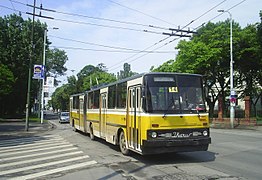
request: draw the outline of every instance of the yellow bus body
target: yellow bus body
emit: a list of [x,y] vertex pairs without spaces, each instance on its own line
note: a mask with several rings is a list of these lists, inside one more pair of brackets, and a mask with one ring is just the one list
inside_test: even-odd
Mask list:
[[[144,111],[142,107],[142,86],[143,76],[127,81],[126,108],[117,108],[109,109],[109,90],[108,86],[96,89],[99,95],[99,106],[94,109],[88,107],[88,97],[91,91],[85,93],[73,95],[70,98],[70,123],[73,128],[99,138],[105,139],[106,141],[115,145],[119,145],[121,132],[124,132],[126,146],[127,150],[131,150],[140,154],[149,154],[171,152],[177,152],[192,151],[207,150],[208,145],[211,141],[209,134],[209,119],[207,113],[197,113],[169,114],[157,113],[153,114]],[[157,134],[157,138],[154,139],[155,134]],[[136,96],[132,96],[133,93]]]

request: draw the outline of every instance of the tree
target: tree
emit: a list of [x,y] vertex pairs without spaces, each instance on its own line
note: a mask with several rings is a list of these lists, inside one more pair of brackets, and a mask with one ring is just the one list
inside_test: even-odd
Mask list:
[[[65,51],[55,48],[53,49],[48,49],[46,55],[47,53],[46,62],[46,68],[47,76],[51,76],[55,78],[56,78],[59,76],[63,76],[67,70],[68,69],[64,66],[68,58]],[[55,81],[55,85],[58,85],[58,83],[59,82]]]
[[103,63],[101,63],[96,66],[90,65],[85,66],[77,75],[77,78],[73,76],[68,77],[68,83],[56,89],[52,96],[52,100],[51,103],[53,108],[56,109],[65,110],[69,110],[69,99],[70,95],[83,92],[89,90],[93,87],[99,85],[108,84],[108,83],[116,81],[114,74],[111,74],[106,72],[106,68]]
[[[176,48],[180,50],[175,61],[170,60],[152,71],[167,71],[172,72],[195,73],[204,75],[205,83],[209,90],[210,97],[207,101],[209,106],[211,116],[212,117],[214,105],[219,96],[223,96],[224,110],[226,109],[225,97],[229,95],[229,77],[230,45],[229,36],[230,29],[229,20],[224,22],[212,23],[211,22],[199,29],[190,41],[183,40],[179,42]],[[247,86],[241,86],[245,95],[255,89],[254,86],[257,82],[259,71],[262,67],[258,56],[259,47],[257,41],[256,31],[253,25],[251,25],[243,29],[235,22],[233,22],[233,46],[234,68],[234,79],[235,83],[234,87],[239,87],[239,82],[245,82],[245,85],[250,84]],[[252,81],[249,84],[248,79]]]
[[[4,18],[0,17],[0,55],[0,62],[1,68],[5,68],[5,73],[8,73],[10,78],[14,80],[9,81],[11,86],[0,86],[4,88],[5,94],[1,94],[1,98],[0,105],[1,109],[0,112],[0,116],[8,115],[22,114],[25,109],[26,100],[29,63],[31,48],[31,34],[32,24],[33,24],[31,19],[25,20],[22,17],[14,14],[3,17]],[[32,55],[33,64],[42,64],[44,30],[47,28],[47,24],[42,24],[39,20],[34,23],[34,49]],[[47,69],[51,69],[53,74],[62,75],[60,74],[66,70],[62,68],[67,59],[66,55],[59,58],[59,54],[60,50],[49,50],[47,45],[48,56],[51,56],[52,58],[47,57]],[[40,84],[38,80],[33,80],[31,87],[31,105],[38,96]],[[11,87],[12,91],[7,89]],[[56,64],[55,68],[52,64]],[[48,41],[46,42],[49,44],[51,43]],[[60,60],[64,58],[64,61]],[[13,73],[13,79],[11,76]]]
[[1,97],[4,95],[11,93],[13,85],[15,81],[14,75],[13,74],[8,68],[6,65],[0,64],[0,82],[1,86],[0,91],[0,99],[1,101]]
[[123,71],[122,69],[121,71],[117,73],[117,78],[118,80],[133,76],[134,75],[138,73],[136,73],[131,71],[131,65],[127,63],[124,63],[123,67]]

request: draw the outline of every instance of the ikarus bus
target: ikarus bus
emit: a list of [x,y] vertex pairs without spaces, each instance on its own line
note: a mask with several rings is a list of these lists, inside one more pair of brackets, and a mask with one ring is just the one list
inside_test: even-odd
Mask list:
[[122,153],[126,155],[133,151],[140,154],[152,154],[172,152],[206,151],[211,141],[209,127],[209,120],[205,105],[202,79],[202,75],[193,74],[171,73],[145,73],[112,83],[94,88],[88,91],[70,96],[70,124],[76,130],[90,134],[91,139],[97,138],[101,138],[108,142],[119,146]]

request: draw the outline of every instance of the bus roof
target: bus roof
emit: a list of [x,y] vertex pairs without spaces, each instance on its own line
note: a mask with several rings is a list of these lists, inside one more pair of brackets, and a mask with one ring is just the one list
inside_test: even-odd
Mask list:
[[[159,74],[164,75],[164,74],[167,75],[169,74],[172,75],[170,74],[181,75],[198,76],[202,77],[202,75],[198,74],[181,73],[164,72],[150,72],[146,73],[143,73],[134,75],[134,76],[123,79],[113,82],[107,84],[103,84],[96,86],[91,87],[91,89],[84,92],[86,93],[101,89],[107,87],[117,84],[129,81],[134,79],[139,78],[146,75],[161,75]],[[79,93],[81,94],[77,94],[80,95],[84,93]]]

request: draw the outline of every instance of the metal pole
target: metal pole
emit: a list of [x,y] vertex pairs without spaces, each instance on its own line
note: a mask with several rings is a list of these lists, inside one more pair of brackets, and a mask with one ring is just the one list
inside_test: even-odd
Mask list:
[[[43,124],[44,108],[44,91],[45,79],[45,75],[44,76],[42,80],[42,86],[41,101],[41,124]],[[46,43],[47,29],[45,29],[44,32],[44,37],[43,52],[43,67],[46,67],[45,66],[45,56],[46,58],[45,53],[46,49],[45,46],[46,48]],[[45,72],[45,69],[45,68],[44,69]],[[43,73],[46,74],[44,73],[46,72]]]
[[33,16],[32,29],[31,41],[32,49],[31,49],[29,57],[30,59],[28,71],[28,82],[27,95],[26,112],[26,118],[25,127],[25,131],[28,131],[29,127],[29,117],[30,101],[30,96],[31,86],[32,70],[32,65],[34,49],[34,26],[35,12],[35,8],[36,0],[34,0]]
[[233,43],[232,28],[233,30],[232,23],[232,14],[228,11],[222,10],[218,10],[218,12],[223,12],[221,13],[227,12],[229,15],[230,16],[230,125],[233,130],[234,126],[235,112],[235,110],[234,105],[235,107],[235,101],[234,103],[231,99],[234,98],[235,98],[235,93],[233,81],[234,76],[233,75]]
[[[234,89],[233,78],[233,44],[232,39],[233,41],[232,32],[232,15],[229,11],[225,11],[229,13],[230,17],[230,97],[232,98],[233,95],[235,95]],[[233,130],[234,126],[235,110],[234,106],[234,102],[230,102],[230,121],[231,127]]]

